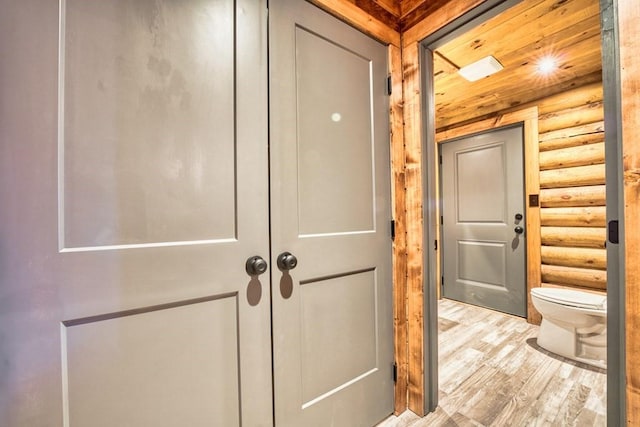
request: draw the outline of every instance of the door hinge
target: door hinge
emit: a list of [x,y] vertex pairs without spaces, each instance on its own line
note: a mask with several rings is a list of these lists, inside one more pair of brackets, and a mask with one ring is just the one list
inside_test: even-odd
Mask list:
[[437,251],[438,249],[438,242],[436,239],[434,242],[434,250]]
[[387,88],[387,94],[389,97],[392,93],[392,79],[391,75],[388,75],[387,78],[386,82]]
[[439,155],[439,163],[441,166],[443,162],[443,158],[442,155]]
[[395,234],[396,236],[395,229],[395,220],[391,220],[390,222],[391,238],[392,241],[395,241]]
[[392,372],[393,382],[396,383],[397,383],[397,379],[398,375],[397,370],[397,363],[394,362],[392,368]]
[[441,294],[445,293],[444,292],[444,276],[441,276],[441,285],[440,283],[441,290]]
[[608,241],[611,243],[615,244],[619,244],[619,221],[617,220],[613,220],[608,222]]
[[443,225],[443,216],[440,216],[440,224]]

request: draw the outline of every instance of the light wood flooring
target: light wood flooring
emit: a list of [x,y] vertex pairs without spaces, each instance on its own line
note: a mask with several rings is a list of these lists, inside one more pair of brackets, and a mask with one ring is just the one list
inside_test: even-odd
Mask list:
[[538,326],[527,324],[525,319],[445,299],[439,302],[439,405],[436,411],[421,419],[409,410],[397,417],[392,416],[376,427],[495,426],[572,426],[581,427],[606,425],[606,371],[556,356],[538,347],[536,341]]

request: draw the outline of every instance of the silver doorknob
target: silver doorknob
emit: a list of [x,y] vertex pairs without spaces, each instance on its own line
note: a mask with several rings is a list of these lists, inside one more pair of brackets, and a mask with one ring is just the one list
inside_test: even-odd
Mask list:
[[256,276],[264,273],[267,269],[268,264],[262,257],[258,256],[253,256],[248,258],[245,265],[246,272],[251,276]]
[[516,226],[514,230],[516,234],[522,234],[524,232],[524,228],[520,226]]
[[292,254],[288,252],[283,252],[278,256],[277,260],[277,264],[280,270],[285,271],[294,269],[297,265],[297,258]]

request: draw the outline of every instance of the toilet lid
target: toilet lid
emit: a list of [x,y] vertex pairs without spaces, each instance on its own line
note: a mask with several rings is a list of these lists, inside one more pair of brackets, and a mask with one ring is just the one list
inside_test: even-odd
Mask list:
[[548,301],[570,306],[593,309],[606,310],[606,295],[602,295],[567,289],[553,288],[532,288],[531,293],[537,297]]

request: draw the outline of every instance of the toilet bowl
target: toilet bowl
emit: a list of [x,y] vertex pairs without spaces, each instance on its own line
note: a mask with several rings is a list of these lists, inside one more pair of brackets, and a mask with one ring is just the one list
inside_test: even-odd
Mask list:
[[602,295],[573,290],[554,288],[533,288],[531,291],[532,303],[542,316],[537,342],[539,346],[549,351],[568,358],[602,368],[606,368],[606,296]]

